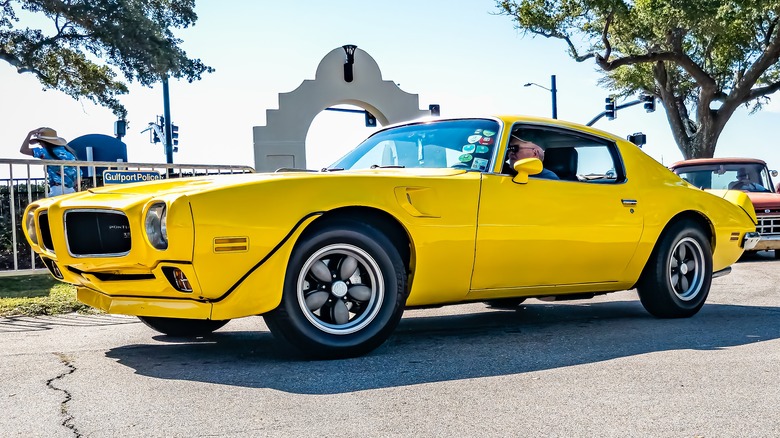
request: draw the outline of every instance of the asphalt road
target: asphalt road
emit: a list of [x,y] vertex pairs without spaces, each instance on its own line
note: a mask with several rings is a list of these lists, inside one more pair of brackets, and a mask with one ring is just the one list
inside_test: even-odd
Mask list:
[[314,362],[297,360],[277,347],[260,317],[233,321],[209,338],[198,342],[184,342],[157,334],[133,318],[121,316],[76,316],[0,319],[0,437],[140,437],[283,436],[288,437],[397,436],[544,436],[761,437],[780,436],[780,262],[761,254],[735,264],[732,274],[715,280],[706,307],[692,319],[656,320],[643,311],[634,291],[619,292],[592,300],[552,303],[530,300],[519,311],[498,311],[476,304],[407,312],[391,340],[370,355],[356,359]]

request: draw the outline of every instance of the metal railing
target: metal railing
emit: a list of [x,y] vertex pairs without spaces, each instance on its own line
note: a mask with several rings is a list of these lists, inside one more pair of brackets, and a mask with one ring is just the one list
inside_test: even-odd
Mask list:
[[249,166],[229,165],[181,164],[115,162],[15,159],[0,159],[0,276],[9,276],[48,273],[48,271],[29,246],[22,232],[23,221],[21,216],[27,205],[46,196],[49,191],[48,181],[46,175],[46,166],[54,166],[61,179],[65,180],[66,167],[77,167],[75,190],[82,191],[90,188],[103,186],[103,172],[118,170],[157,172],[162,179],[180,178],[224,174],[253,173],[254,169]]

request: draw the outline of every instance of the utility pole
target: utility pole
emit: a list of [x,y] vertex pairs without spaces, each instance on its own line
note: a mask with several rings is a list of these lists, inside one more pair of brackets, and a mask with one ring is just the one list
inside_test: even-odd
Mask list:
[[164,112],[163,116],[164,120],[164,129],[166,162],[169,164],[173,163],[173,147],[171,126],[170,103],[169,95],[168,76],[164,75],[162,80],[163,86]]
[[556,75],[551,75],[551,83],[552,105],[552,117],[553,119],[557,119],[557,94],[556,79]]
[[552,103],[552,118],[557,120],[557,92],[556,75],[551,75],[551,89],[533,82],[525,83],[523,87],[535,86],[543,89],[551,93]]

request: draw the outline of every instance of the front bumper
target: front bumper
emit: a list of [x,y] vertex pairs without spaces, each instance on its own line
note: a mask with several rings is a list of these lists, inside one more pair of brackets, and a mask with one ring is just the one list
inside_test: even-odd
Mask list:
[[760,235],[760,238],[752,248],[745,248],[745,250],[751,250],[755,251],[766,250],[771,250],[780,249],[780,235]]
[[[765,239],[765,236],[761,236],[758,232],[747,232],[743,238],[742,246],[745,251],[754,250],[759,243]],[[780,240],[778,240],[777,243],[780,244]]]

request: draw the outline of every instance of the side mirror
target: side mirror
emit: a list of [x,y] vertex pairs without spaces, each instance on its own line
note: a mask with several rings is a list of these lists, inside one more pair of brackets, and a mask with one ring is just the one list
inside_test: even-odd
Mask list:
[[778,171],[776,170],[771,170],[770,173],[772,177],[777,177],[778,175]]
[[543,169],[543,165],[540,159],[534,158],[525,158],[527,159],[518,160],[513,167],[517,174],[513,179],[514,183],[527,184],[529,176],[539,174]]

